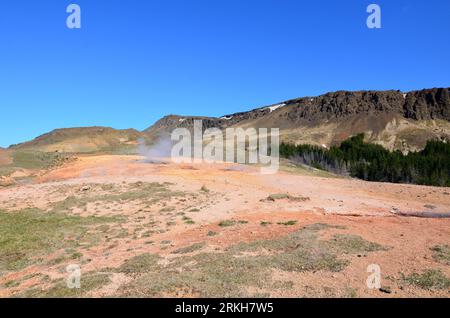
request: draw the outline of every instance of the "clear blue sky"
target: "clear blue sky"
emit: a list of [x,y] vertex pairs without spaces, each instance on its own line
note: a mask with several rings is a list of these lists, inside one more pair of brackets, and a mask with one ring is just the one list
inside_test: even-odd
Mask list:
[[[301,96],[311,96],[334,90],[384,89],[410,90],[431,87],[450,86],[450,0],[380,0],[312,1],[290,0],[50,0],[41,1],[2,0],[0,8],[0,147],[25,141],[56,128],[99,125],[120,128],[144,129],[166,114],[173,114],[218,116]],[[366,27],[366,6],[371,3],[379,3],[382,9],[382,30],[371,30]],[[80,4],[82,11],[82,30],[71,30],[66,27],[66,6],[71,3]]]

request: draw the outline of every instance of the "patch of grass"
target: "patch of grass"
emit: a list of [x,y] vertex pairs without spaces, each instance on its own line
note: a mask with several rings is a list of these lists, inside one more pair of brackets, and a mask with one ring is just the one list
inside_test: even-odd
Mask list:
[[83,242],[89,242],[91,237],[87,230],[92,226],[101,223],[108,223],[117,221],[113,218],[99,217],[88,217],[72,216],[61,213],[47,212],[37,209],[26,209],[14,212],[10,212],[0,211],[0,271],[5,270],[19,270],[28,264],[33,256],[39,255],[63,248],[76,247]]
[[31,298],[70,298],[85,297],[88,293],[92,291],[100,288],[110,283],[111,281],[108,274],[102,273],[88,273],[81,275],[81,281],[80,279],[81,288],[68,288],[67,283],[65,279],[60,279],[54,282],[53,286],[47,290],[43,290],[39,288],[33,288],[29,290],[24,292],[20,297]]
[[118,272],[128,274],[140,274],[153,271],[158,270],[159,266],[158,267],[158,262],[160,259],[160,257],[154,254],[147,253],[140,255],[136,256],[124,262],[117,270]]
[[207,234],[207,236],[213,237],[211,236],[215,236],[219,233],[213,231],[209,231]]
[[203,242],[199,243],[196,243],[187,247],[181,248],[174,251],[173,254],[185,254],[194,252],[202,249],[205,245],[205,243]]
[[431,249],[433,252],[433,258],[437,261],[446,265],[450,265],[450,246],[448,245],[439,245],[431,248]]
[[13,153],[13,161],[12,165],[16,167],[24,168],[29,169],[47,169],[52,167],[57,166],[70,159],[70,156],[62,153],[56,152],[25,151],[17,151]]
[[73,260],[80,259],[83,257],[83,254],[79,252],[76,252],[74,253],[69,257]]
[[17,168],[6,166],[0,166],[0,177],[4,176],[6,177],[10,175],[16,171],[17,169]]
[[414,285],[423,289],[428,289],[426,290],[435,289],[450,289],[450,279],[445,276],[440,270],[428,270],[420,274],[418,273],[414,273],[406,277],[402,272],[402,280],[410,285]]
[[78,198],[72,195],[67,197],[64,200],[57,202],[53,204],[53,211],[68,211],[75,207],[86,207],[87,203],[90,202],[85,199]]
[[20,285],[20,282],[13,280],[7,282],[3,285],[7,288],[12,288],[16,287]]
[[173,207],[166,207],[161,209],[160,208],[160,212],[171,212],[175,210],[175,208]]
[[293,201],[302,202],[310,200],[311,199],[307,197],[297,196],[293,196],[289,194],[285,193],[281,193],[279,194],[273,194],[269,195],[266,199],[266,201],[274,201],[286,199],[290,201]]
[[190,217],[184,216],[183,216],[182,220],[183,220],[185,224],[195,224],[195,223]]
[[261,221],[260,224],[262,226],[267,226],[273,224],[271,222],[265,221]]
[[121,193],[111,193],[100,195],[89,196],[85,195],[79,196],[68,196],[66,199],[56,203],[53,207],[53,211],[67,211],[77,207],[79,208],[86,207],[88,203],[113,202],[135,201],[139,200],[154,203],[164,199],[169,199],[173,197],[184,196],[187,194],[180,191],[172,191],[164,184],[153,182],[151,183],[137,182],[131,184],[128,190]]
[[40,280],[42,282],[47,282],[48,275],[43,275],[40,273],[31,273],[33,274],[29,274],[22,277],[17,280],[13,280],[6,282],[3,286],[7,288],[12,288],[20,286],[23,283],[31,279],[41,277]]
[[113,191],[115,189],[115,185],[113,184],[102,184],[101,187],[102,190],[105,191]]
[[209,193],[211,191],[204,185],[203,185],[200,190],[201,191],[205,193]]
[[390,248],[381,245],[373,242],[365,241],[362,237],[354,235],[342,234],[337,234],[328,242],[329,246],[344,253],[349,254],[354,254],[366,252],[383,251],[389,250]]
[[189,212],[200,212],[200,209],[196,208],[192,208],[194,209],[189,210]]
[[48,267],[49,266],[52,266],[60,264],[66,261],[68,259],[64,256],[60,256],[58,257],[53,259],[47,262]]
[[266,199],[268,201],[274,201],[278,200],[287,199],[290,197],[288,194],[273,194],[269,195]]
[[327,247],[327,242],[318,241],[318,233],[322,230],[328,228],[332,228],[332,226],[321,224],[315,224],[303,228],[294,232],[283,238],[265,241],[260,241],[234,246],[231,250],[235,252],[252,252],[264,251],[269,252],[274,255],[259,257],[272,267],[287,271],[295,271],[300,272],[314,270],[320,270],[339,271],[347,265],[347,260],[339,260],[335,252]]
[[358,293],[357,290],[351,287],[347,287],[346,290],[346,298],[356,298],[358,297]]
[[294,282],[292,281],[275,281],[274,283],[273,281],[272,288],[274,289],[289,290],[293,288],[294,286]]
[[137,277],[131,282],[118,289],[121,296],[132,297],[150,297],[175,294],[179,296],[184,293],[201,297],[250,297],[255,295],[248,292],[250,286],[259,289],[281,289],[292,288],[292,282],[278,283],[271,280],[271,273],[273,269],[292,272],[316,271],[320,270],[336,272],[346,267],[348,261],[340,258],[335,249],[331,248],[327,241],[320,241],[319,232],[325,229],[336,227],[324,224],[314,224],[303,228],[282,238],[244,243],[233,246],[223,252],[201,253],[191,256],[180,256],[175,258],[168,264],[158,266],[158,256],[146,254],[138,258],[138,270],[128,271],[133,274],[137,273]]
[[149,230],[147,231],[146,231],[143,233],[141,235],[142,238],[147,238],[153,236],[151,235],[155,233],[156,232]]
[[225,221],[221,221],[218,225],[221,227],[227,227],[234,226],[236,223],[236,221],[232,220],[223,220]]
[[298,222],[294,220],[289,220],[291,221],[284,222],[280,222],[276,223],[279,225],[290,226],[292,226],[294,225]]

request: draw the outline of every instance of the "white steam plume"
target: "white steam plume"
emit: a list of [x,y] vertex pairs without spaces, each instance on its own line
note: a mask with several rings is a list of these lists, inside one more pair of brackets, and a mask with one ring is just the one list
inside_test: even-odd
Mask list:
[[151,145],[146,145],[145,141],[141,139],[138,146],[138,153],[142,156],[146,158],[146,162],[153,163],[163,163],[169,160],[170,156],[171,156],[172,142],[169,136],[161,137],[153,144]]

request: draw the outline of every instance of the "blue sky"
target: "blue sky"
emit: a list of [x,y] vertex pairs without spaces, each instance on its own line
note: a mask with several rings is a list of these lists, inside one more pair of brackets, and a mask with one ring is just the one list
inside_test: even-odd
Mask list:
[[[28,140],[56,128],[100,125],[121,128],[145,129],[162,116],[172,114],[218,116],[302,96],[311,96],[334,90],[385,89],[413,90],[422,88],[450,86],[450,0],[327,1],[275,0],[53,0],[39,1],[3,0],[0,7],[0,104],[1,110],[0,147]],[[372,2],[382,7],[382,30],[371,30],[366,27],[366,7]],[[82,11],[82,30],[71,30],[66,27],[66,7],[71,3],[79,4]]]

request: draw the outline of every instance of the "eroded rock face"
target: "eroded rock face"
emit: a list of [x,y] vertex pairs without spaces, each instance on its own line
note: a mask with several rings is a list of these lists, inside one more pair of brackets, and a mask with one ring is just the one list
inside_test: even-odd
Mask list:
[[277,124],[283,128],[283,122],[288,123],[316,122],[318,123],[335,119],[344,119],[351,116],[363,114],[378,115],[390,114],[416,120],[441,119],[450,121],[450,88],[436,88],[404,93],[397,91],[340,91],[326,94],[316,97],[306,97],[287,101],[278,105],[264,107],[245,112],[231,114],[220,118],[181,116],[170,115],[163,118],[147,130],[148,132],[157,129],[180,127],[190,127],[195,119],[203,119],[204,128],[216,127],[223,128],[232,126],[247,121],[258,120],[266,118],[276,118]]
[[406,118],[417,120],[437,119],[450,120],[450,105],[449,88],[437,88],[411,92],[406,94],[399,91],[363,91],[355,92],[341,91],[333,93],[329,93],[315,98],[303,98],[287,102],[287,105],[293,106],[289,112],[287,117],[291,120],[296,120],[317,121],[343,118],[354,115],[363,114],[391,114],[400,115]]
[[[279,128],[283,136],[292,142],[332,145],[337,144],[352,135],[365,132],[372,142],[377,142],[391,149],[398,149],[404,151],[421,149],[427,140],[435,138],[447,139],[450,135],[450,106],[450,88],[434,88],[406,93],[394,90],[386,91],[340,91],[328,93],[317,97],[306,97],[290,100],[274,105],[259,108],[244,112],[230,114],[219,118],[209,117],[178,116],[172,115],[165,117],[143,132],[153,138],[167,135],[176,128],[181,127],[192,130],[194,120],[203,120],[203,130],[213,127],[224,129],[230,127]],[[442,123],[426,123],[431,120],[442,120]],[[399,123],[392,127],[393,123]]]
[[409,93],[406,97],[405,103],[403,107],[405,117],[417,120],[428,119],[441,119],[450,121],[450,88],[436,88],[432,89],[428,89]]
[[312,121],[319,121],[343,118],[354,115],[363,114],[392,113],[397,114],[401,114],[403,109],[404,99],[403,94],[398,91],[361,91],[357,92],[339,91],[340,92],[330,93],[314,98],[304,98],[292,101],[294,107],[289,113],[288,118],[291,120],[303,121],[301,120]]

